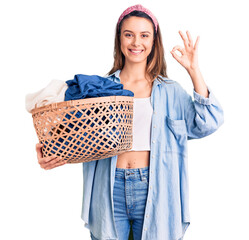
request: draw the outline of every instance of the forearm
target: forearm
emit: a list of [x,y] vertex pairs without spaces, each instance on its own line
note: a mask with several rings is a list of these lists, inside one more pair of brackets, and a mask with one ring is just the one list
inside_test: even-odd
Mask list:
[[194,88],[195,92],[196,92],[201,95],[207,98],[208,98],[209,94],[208,89],[201,73],[199,68],[198,67],[190,70],[187,70],[191,78]]

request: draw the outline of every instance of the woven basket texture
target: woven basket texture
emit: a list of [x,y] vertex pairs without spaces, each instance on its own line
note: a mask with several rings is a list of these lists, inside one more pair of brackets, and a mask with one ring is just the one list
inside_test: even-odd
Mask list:
[[87,162],[102,159],[120,154],[132,148],[133,105],[133,97],[125,96],[109,96],[105,97],[99,97],[67,101],[51,104],[46,106],[33,109],[32,114],[34,126],[39,140],[43,145],[42,151],[44,157],[55,155],[62,157],[62,161],[66,161],[69,163]]

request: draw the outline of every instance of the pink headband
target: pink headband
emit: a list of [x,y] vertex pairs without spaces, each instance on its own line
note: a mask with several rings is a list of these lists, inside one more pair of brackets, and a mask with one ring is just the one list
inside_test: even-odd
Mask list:
[[143,5],[137,4],[139,5],[135,5],[128,8],[123,12],[119,18],[118,22],[117,24],[119,25],[123,18],[130,13],[134,11],[140,11],[146,13],[152,20],[155,26],[156,33],[157,31],[158,23],[155,17],[150,10],[147,9],[142,6]]

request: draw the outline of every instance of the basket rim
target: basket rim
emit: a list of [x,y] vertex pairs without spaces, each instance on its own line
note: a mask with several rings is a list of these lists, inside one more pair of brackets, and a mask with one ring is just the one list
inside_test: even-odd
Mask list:
[[36,107],[30,111],[32,115],[37,113],[41,111],[55,110],[55,109],[63,107],[69,107],[83,104],[94,103],[103,102],[107,101],[107,102],[126,101],[130,101],[134,102],[134,97],[130,96],[120,96],[112,95],[114,96],[97,97],[93,98],[89,98],[73,100],[65,101],[54,103],[49,104],[41,107]]

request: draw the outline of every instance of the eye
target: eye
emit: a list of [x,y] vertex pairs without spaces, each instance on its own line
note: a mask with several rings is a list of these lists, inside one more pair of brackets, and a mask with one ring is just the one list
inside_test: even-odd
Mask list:
[[142,37],[148,37],[150,36],[146,34],[142,34]]
[[125,36],[128,37],[133,36],[129,33],[126,33]]

